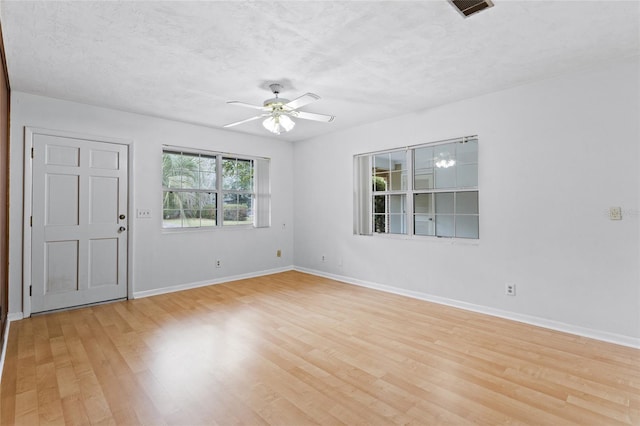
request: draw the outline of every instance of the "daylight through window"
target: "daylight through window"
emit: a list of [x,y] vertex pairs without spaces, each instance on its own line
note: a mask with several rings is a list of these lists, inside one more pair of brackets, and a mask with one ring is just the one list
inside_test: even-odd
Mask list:
[[478,178],[478,141],[476,136],[457,139],[356,156],[354,161],[355,173],[355,202],[354,233],[359,234],[398,234],[479,239]]
[[[269,159],[242,158],[219,153],[203,152],[187,152],[171,148],[164,148],[162,160],[163,202],[163,228],[198,228],[243,225],[253,225],[259,227],[269,226],[270,197],[268,180],[269,168]],[[259,173],[259,183],[256,185],[256,173]]]

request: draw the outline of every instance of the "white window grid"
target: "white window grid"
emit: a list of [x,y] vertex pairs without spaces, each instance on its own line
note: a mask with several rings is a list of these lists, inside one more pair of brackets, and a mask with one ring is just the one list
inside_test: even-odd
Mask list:
[[[253,157],[215,151],[193,149],[168,145],[162,146],[162,154],[169,153],[184,155],[193,155],[210,158],[215,158],[216,162],[216,173],[215,188],[174,188],[163,185],[163,194],[168,191],[175,192],[189,192],[216,195],[216,225],[212,226],[184,226],[172,228],[168,227],[162,229],[169,230],[214,229],[224,227],[224,194],[231,194],[250,195],[252,200],[252,208],[255,208],[255,202],[258,197],[256,193],[255,174],[255,166],[256,160],[268,160],[257,157]],[[224,159],[229,160],[236,160],[251,161],[252,174],[251,190],[222,189],[223,163]],[[250,227],[255,225],[252,222],[245,225],[235,225],[232,227]],[[267,217],[266,226],[269,226],[269,220]],[[254,213],[254,223],[256,218]],[[164,214],[164,206],[162,210]]]
[[[370,164],[371,176],[379,175],[373,172],[376,155],[404,152],[405,156],[405,169],[403,189],[395,189],[383,191],[371,190],[371,203],[370,227],[372,234],[389,234],[391,214],[402,215],[401,226],[405,231],[398,234],[420,238],[442,238],[436,235],[415,234],[415,222],[416,214],[414,208],[415,195],[422,194],[432,194],[433,199],[437,193],[453,193],[453,213],[446,214],[453,216],[453,227],[455,231],[457,216],[468,216],[479,217],[479,212],[472,214],[458,213],[457,205],[458,199],[456,194],[466,192],[474,192],[479,193],[479,185],[444,188],[414,189],[414,169],[415,151],[420,148],[431,147],[469,141],[479,139],[476,135],[461,138],[457,138],[435,142],[361,154],[355,157],[369,156],[371,160]],[[380,233],[375,232],[375,196],[385,196],[385,233]],[[403,211],[398,213],[389,211],[389,200],[392,195],[404,195]],[[434,219],[438,214],[434,209],[433,215]],[[478,166],[479,162],[469,163]],[[457,238],[448,236],[444,238]],[[478,237],[473,239],[479,239],[479,231]]]

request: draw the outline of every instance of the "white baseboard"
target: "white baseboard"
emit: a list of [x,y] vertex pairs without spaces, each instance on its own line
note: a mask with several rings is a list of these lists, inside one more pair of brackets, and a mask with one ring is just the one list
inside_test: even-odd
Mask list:
[[182,284],[171,286],[150,290],[135,292],[133,294],[134,299],[147,297],[164,294],[212,285],[245,279],[253,278],[268,275],[294,270],[293,265],[285,267],[277,268],[250,273],[224,277],[216,279]]
[[4,364],[6,351],[7,349],[7,345],[9,329],[10,320],[7,318],[7,320],[5,324],[5,327],[1,346],[0,361],[0,381],[1,383]]
[[14,313],[9,313],[7,319],[8,322],[21,320],[25,318],[24,317],[23,312],[18,312]]
[[17,313],[10,313],[7,315],[7,319],[5,324],[5,328],[1,344],[0,363],[0,382],[1,380],[3,371],[8,339],[10,328],[10,322],[23,319],[23,315],[22,311]]
[[[293,265],[266,270],[250,273],[232,276],[224,277],[217,279],[183,284],[145,291],[135,292],[133,294],[134,299],[147,297],[206,286],[229,282],[279,273],[293,270]],[[11,322],[23,319],[23,312],[8,313],[2,344],[2,351],[0,355],[0,381],[3,369],[10,324]]]
[[469,303],[404,289],[394,287],[311,269],[295,266],[294,270],[346,283],[427,301],[502,318],[576,335],[625,346],[635,348],[640,348],[640,338],[632,337],[604,331],[591,329],[535,316],[527,315]]
[[[435,303],[449,306],[529,324],[567,333],[621,345],[634,348],[640,348],[640,339],[608,332],[577,326],[539,317],[521,314],[436,296],[425,293],[402,289],[385,285],[301,267],[288,266],[282,268],[278,268],[199,282],[189,283],[140,292],[134,292],[134,298],[141,298],[211,285],[252,278],[293,270],[331,279],[345,283],[373,289]],[[0,381],[3,369],[10,326],[11,322],[23,319],[23,312],[8,313],[2,344],[2,351],[0,355]]]

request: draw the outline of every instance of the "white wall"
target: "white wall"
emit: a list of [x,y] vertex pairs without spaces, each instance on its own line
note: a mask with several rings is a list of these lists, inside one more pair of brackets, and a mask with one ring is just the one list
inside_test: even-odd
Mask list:
[[[253,273],[292,266],[292,143],[230,132],[22,93],[14,91],[12,95],[10,147],[11,151],[10,214],[10,266],[9,313],[22,312],[22,259],[23,161],[24,127],[28,126],[132,140],[133,170],[131,214],[138,208],[149,208],[152,212],[152,219],[136,219],[130,214],[129,226],[133,240],[133,288],[135,293]],[[227,229],[203,231],[163,232],[161,226],[162,214],[161,150],[164,144],[266,157],[271,158],[272,212],[272,227],[261,229]],[[214,259],[222,259],[223,268],[215,269]],[[276,249],[281,249],[283,256],[276,258]]]
[[[134,220],[130,227],[134,243],[133,285],[136,293],[291,266],[299,267],[424,295],[438,297],[610,334],[640,340],[640,196],[639,61],[635,58],[602,68],[522,86],[294,144],[53,99],[13,91],[11,117],[10,248],[10,313],[22,311],[22,247],[23,133],[24,125],[132,140],[134,180],[131,210],[151,208],[152,220]],[[445,240],[353,236],[352,231],[353,192],[352,161],[353,154],[451,138],[478,133],[480,144],[480,242],[474,243]],[[161,231],[161,166],[158,160],[162,143],[272,158],[272,228],[264,229],[168,233]],[[624,208],[623,221],[609,221],[606,212],[611,205]],[[517,284],[517,297],[503,296],[506,281]],[[224,267],[216,270],[213,260],[222,258]],[[282,248],[284,257],[278,259],[274,252]]]
[[[294,147],[295,266],[377,285],[386,285],[408,293],[428,295],[562,324],[606,334],[640,338],[639,213],[640,69],[637,57],[601,68],[530,84],[298,143]],[[354,236],[352,232],[353,202],[353,154],[422,143],[473,134],[479,134],[480,241],[476,244],[446,240]],[[610,221],[607,214],[609,206],[622,206],[624,220]],[[516,298],[503,295],[506,282],[517,284]],[[325,264],[320,261],[322,254],[328,256]]]

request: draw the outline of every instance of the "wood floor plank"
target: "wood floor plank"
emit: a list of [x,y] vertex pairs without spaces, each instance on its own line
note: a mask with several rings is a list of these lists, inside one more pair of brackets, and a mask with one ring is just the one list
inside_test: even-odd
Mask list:
[[0,424],[5,425],[257,425],[424,424],[640,425],[640,350],[629,348],[431,303],[354,286],[297,272],[287,272],[146,298],[119,302],[38,316],[11,323],[0,393]]

